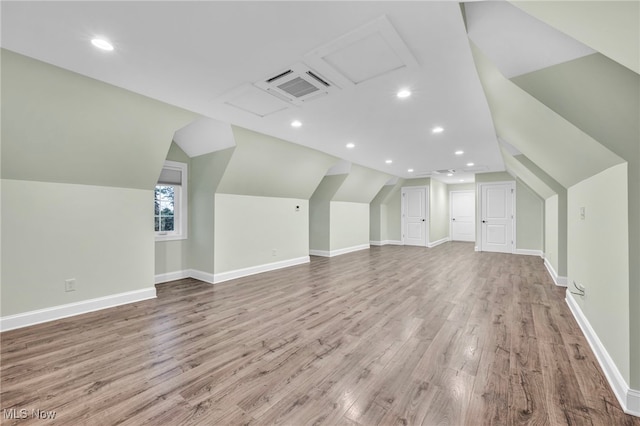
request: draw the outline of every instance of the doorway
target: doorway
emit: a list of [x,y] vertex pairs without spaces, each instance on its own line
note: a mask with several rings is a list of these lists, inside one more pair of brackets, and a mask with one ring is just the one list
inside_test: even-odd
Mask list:
[[467,241],[472,242],[476,240],[475,221],[475,216],[476,194],[474,190],[468,191],[450,191],[450,230],[451,240],[456,241]]
[[404,245],[422,246],[426,248],[428,240],[428,223],[427,219],[428,203],[428,187],[422,186],[420,187],[403,187],[401,191],[402,195],[402,240]]
[[481,251],[513,253],[515,236],[514,227],[515,220],[514,215],[514,204],[515,182],[504,182],[500,183],[480,184],[480,224],[481,230],[480,235],[481,241],[480,245]]

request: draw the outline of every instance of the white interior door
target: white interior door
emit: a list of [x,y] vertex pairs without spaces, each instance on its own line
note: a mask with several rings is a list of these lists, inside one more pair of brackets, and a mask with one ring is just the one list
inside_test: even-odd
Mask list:
[[428,204],[427,195],[427,187],[408,187],[402,189],[402,223],[403,243],[406,245],[427,246],[427,208]]
[[451,239],[455,241],[475,241],[475,195],[475,191],[451,191],[450,196],[451,234]]
[[513,212],[514,183],[503,183],[499,184],[481,184],[481,227],[482,251],[512,253],[514,244],[513,239],[513,225],[514,221]]

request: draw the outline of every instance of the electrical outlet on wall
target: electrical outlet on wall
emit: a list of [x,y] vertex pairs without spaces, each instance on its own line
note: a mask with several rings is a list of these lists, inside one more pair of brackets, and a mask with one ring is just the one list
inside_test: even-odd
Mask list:
[[585,218],[586,210],[584,206],[579,208],[580,220],[585,220]]
[[65,292],[77,291],[76,290],[76,280],[74,277],[73,279],[69,279],[65,280]]
[[272,249],[272,256],[277,256],[277,249]]

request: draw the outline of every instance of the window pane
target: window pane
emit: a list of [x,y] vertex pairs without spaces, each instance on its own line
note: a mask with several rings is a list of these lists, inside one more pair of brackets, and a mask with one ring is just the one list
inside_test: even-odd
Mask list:
[[174,230],[174,218],[172,217],[161,217],[161,231],[165,232]]
[[155,200],[154,204],[155,224],[154,224],[156,232],[169,232],[174,231],[174,218],[175,196],[175,190],[174,186],[168,185],[157,185],[155,188]]
[[160,203],[161,211],[160,215],[173,215],[174,213],[174,207],[173,203],[162,202]]

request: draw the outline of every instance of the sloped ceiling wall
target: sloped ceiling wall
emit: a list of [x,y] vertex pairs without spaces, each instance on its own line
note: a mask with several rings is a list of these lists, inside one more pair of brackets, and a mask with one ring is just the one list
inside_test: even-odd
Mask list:
[[534,162],[566,188],[623,161],[623,159],[604,147],[591,137],[504,77],[472,41],[471,46],[480,78],[491,109],[495,126],[499,137],[506,140]]
[[9,179],[146,189],[154,187],[175,132],[197,118],[197,114],[133,93],[3,49],[2,60],[2,178]]
[[383,186],[392,176],[358,165],[352,165],[351,169],[345,180],[332,198],[332,201],[339,201],[365,203],[370,203]]
[[400,189],[404,180],[402,179],[398,179],[393,183],[388,183],[383,186],[378,193],[371,202],[372,205],[382,205],[387,203],[391,197],[393,192]]
[[235,149],[217,190],[220,193],[272,197],[309,199],[330,167],[340,160],[320,152],[276,138],[242,128],[232,127],[236,145]]
[[[640,13],[640,3],[635,1],[510,1],[518,8],[558,29],[625,66],[636,73],[640,73],[640,28],[638,24]],[[616,23],[613,29],[611,23]]]
[[523,164],[515,158],[503,148],[501,148],[502,153],[506,168],[512,174],[519,178],[538,195],[543,199],[547,199],[557,193]]
[[636,161],[640,149],[640,75],[598,53],[514,78],[512,81],[522,89],[606,147],[627,161]]

